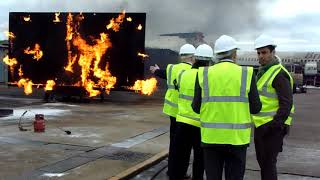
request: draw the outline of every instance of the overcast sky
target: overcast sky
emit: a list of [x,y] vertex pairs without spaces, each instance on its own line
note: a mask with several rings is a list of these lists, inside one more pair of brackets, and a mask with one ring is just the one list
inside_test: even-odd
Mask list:
[[[215,0],[203,0],[199,1],[189,0],[96,0],[30,0],[26,1],[18,0],[2,0],[0,3],[0,32],[8,31],[8,16],[9,12],[66,12],[70,11],[89,12],[120,12],[123,8],[128,12],[147,12],[146,41],[146,47],[156,47],[178,49],[185,41],[176,37],[172,38],[159,37],[158,34],[169,33],[188,32],[199,31],[204,33],[206,42],[212,45],[218,36],[225,34],[233,36],[239,43],[242,50],[253,50],[253,40],[262,33],[268,34],[274,37],[278,45],[278,50],[287,51],[320,51],[320,25],[319,21],[320,15],[320,0]],[[0,39],[6,39],[4,33],[0,33]]]

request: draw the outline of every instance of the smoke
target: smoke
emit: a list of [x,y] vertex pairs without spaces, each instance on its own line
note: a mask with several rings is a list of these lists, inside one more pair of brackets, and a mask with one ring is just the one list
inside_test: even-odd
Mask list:
[[[121,0],[117,1],[111,0],[73,0],[55,1],[33,0],[26,1],[16,0],[12,0],[7,4],[0,5],[0,22],[8,21],[8,11],[15,11],[58,12],[67,12],[71,11],[78,12],[120,12],[123,8],[128,12],[147,12],[146,33],[146,44],[155,47],[160,34],[168,33],[191,32],[202,32],[205,37],[205,41],[212,45],[217,37],[223,34],[227,34],[241,39],[243,37],[248,38],[252,38],[257,36],[261,25],[259,21],[260,14],[258,7],[260,1],[254,0],[238,1],[240,0],[204,0],[200,1],[188,0],[178,0],[174,1],[170,0],[155,1],[135,0]],[[178,41],[179,44],[169,43],[172,47],[181,45],[181,41]]]

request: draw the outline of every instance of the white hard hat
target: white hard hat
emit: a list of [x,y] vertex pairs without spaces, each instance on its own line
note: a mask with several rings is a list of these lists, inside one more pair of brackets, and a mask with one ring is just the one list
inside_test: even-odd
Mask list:
[[185,54],[186,55],[193,55],[195,52],[195,47],[193,45],[189,44],[184,44],[180,49],[179,54],[181,55]]
[[261,35],[255,40],[254,47],[256,49],[264,47],[271,45],[276,47],[276,45],[273,39],[271,39],[273,38],[267,35]]
[[200,60],[212,60],[213,56],[213,51],[211,47],[209,45],[205,44],[202,44],[200,45],[196,48],[194,56],[195,56],[195,59]]
[[214,53],[216,54],[229,51],[234,49],[238,49],[238,47],[234,38],[231,37],[226,35],[223,35],[221,36],[216,40],[214,48]]

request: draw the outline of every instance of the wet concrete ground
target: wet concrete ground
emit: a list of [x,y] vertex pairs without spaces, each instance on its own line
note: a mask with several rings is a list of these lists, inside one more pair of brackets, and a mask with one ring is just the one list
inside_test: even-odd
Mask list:
[[[107,179],[135,165],[168,148],[169,131],[169,122],[167,117],[162,114],[162,99],[160,95],[147,97],[128,92],[115,92],[108,96],[104,103],[99,103],[97,99],[89,103],[43,103],[40,96],[25,97],[22,95],[16,96],[16,90],[10,94],[8,89],[5,93],[0,94],[0,108],[14,108],[14,115],[6,118],[0,118],[0,179]],[[300,179],[310,180],[320,178],[320,130],[319,113],[320,90],[311,90],[306,94],[295,94],[296,115],[291,133],[285,142],[284,151],[279,158],[279,180]],[[167,162],[164,160],[156,166],[139,174],[135,179],[167,179],[165,174]],[[251,180],[259,179],[259,168],[256,162],[253,143],[248,151],[246,179]],[[46,121],[46,133],[33,133],[31,125],[35,113],[44,113]],[[23,118],[24,124],[29,131],[19,131],[17,124],[21,115],[25,110],[29,110]],[[72,135],[67,135],[63,130],[70,130]]]
[[[291,130],[290,135],[285,139],[283,152],[279,154],[278,162],[279,180],[311,180],[320,179],[320,129],[320,117],[319,119],[320,111],[320,90],[313,89],[315,90],[309,90],[307,94],[295,94],[294,97],[296,112],[294,116],[294,121]],[[142,172],[132,179],[156,179],[163,180],[168,179],[166,174],[167,168],[167,159],[158,164]],[[260,179],[260,171],[255,156],[254,145],[252,141],[247,154],[247,159],[245,179],[248,180],[255,180]],[[191,159],[189,169],[189,174],[191,174],[191,165],[192,161]]]

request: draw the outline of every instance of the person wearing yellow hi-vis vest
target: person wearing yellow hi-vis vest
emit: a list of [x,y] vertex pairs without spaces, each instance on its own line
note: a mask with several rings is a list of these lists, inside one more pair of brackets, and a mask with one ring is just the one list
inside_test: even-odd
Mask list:
[[261,65],[257,74],[257,85],[262,105],[261,111],[253,116],[253,120],[255,127],[254,138],[257,160],[261,169],[261,180],[277,180],[277,170],[276,166],[278,153],[282,151],[283,140],[289,129],[289,125],[291,125],[292,115],[294,113],[293,96],[293,80],[290,74],[281,64],[280,58],[275,55],[275,49],[276,45],[271,37],[266,35],[260,35],[255,41],[255,48],[257,51],[258,58]]
[[193,45],[189,44],[184,44],[180,49],[179,53],[180,57],[179,58],[182,63],[174,64],[168,64],[166,70],[161,70],[157,64],[154,66],[150,66],[150,71],[154,74],[159,77],[167,80],[167,89],[164,102],[163,112],[170,117],[170,141],[169,146],[168,167],[168,171],[167,173],[170,177],[173,162],[172,161],[172,153],[175,148],[174,138],[176,131],[176,117],[178,110],[178,92],[175,86],[176,79],[177,73],[183,70],[191,69],[191,67],[194,61],[194,57],[195,49]]
[[176,133],[174,139],[175,144],[176,148],[175,148],[172,156],[174,164],[173,165],[173,172],[171,177],[170,175],[170,179],[178,180],[183,178],[186,173],[188,169],[191,151],[193,148],[193,158],[192,175],[192,179],[201,180],[203,179],[204,171],[204,167],[203,154],[201,146],[200,121],[200,116],[192,110],[191,104],[193,99],[194,91],[194,87],[195,81],[197,76],[198,68],[201,67],[209,66],[213,59],[213,51],[211,47],[206,44],[202,44],[197,47],[195,51],[195,62],[190,70],[183,70],[177,74],[177,87],[179,92],[178,107],[178,112],[176,118]]
[[243,180],[245,169],[247,148],[250,142],[251,127],[252,125],[251,114],[259,113],[262,106],[259,97],[254,74],[252,67],[240,66],[236,64],[237,52],[238,47],[235,41],[231,36],[223,35],[216,40],[214,48],[215,57],[218,61],[215,65],[208,67],[201,67],[198,71],[198,79],[196,79],[194,99],[192,103],[193,110],[200,113],[201,129],[201,146],[203,147],[205,171],[207,179],[214,180],[222,180],[222,174],[224,169],[226,180]]

